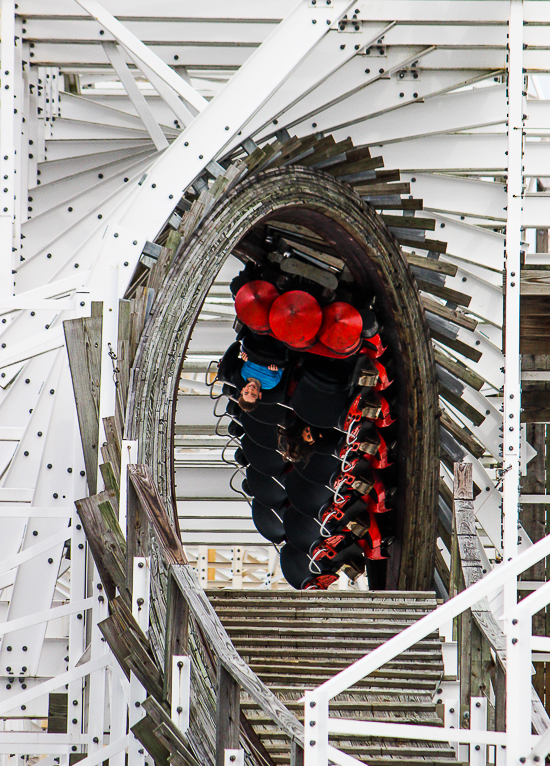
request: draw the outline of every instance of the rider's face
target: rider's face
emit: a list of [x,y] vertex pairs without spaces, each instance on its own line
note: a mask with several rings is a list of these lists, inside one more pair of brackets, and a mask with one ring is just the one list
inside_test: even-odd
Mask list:
[[260,390],[257,384],[253,381],[248,381],[246,385],[242,388],[241,393],[244,400],[250,403],[256,402],[260,396]]

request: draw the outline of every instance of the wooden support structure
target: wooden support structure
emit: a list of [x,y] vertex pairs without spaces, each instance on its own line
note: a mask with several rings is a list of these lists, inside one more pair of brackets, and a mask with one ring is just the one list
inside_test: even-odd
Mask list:
[[99,402],[101,367],[102,318],[97,316],[66,320],[63,324],[75,399],[88,485],[90,494],[94,495],[97,490],[97,478],[99,427]]
[[240,687],[238,683],[220,661],[218,666],[217,683],[216,724],[216,766],[224,766],[224,757],[225,749],[237,749],[239,745],[240,701]]

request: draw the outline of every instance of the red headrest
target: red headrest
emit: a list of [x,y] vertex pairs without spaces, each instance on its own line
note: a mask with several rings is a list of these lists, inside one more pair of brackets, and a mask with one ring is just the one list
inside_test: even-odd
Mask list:
[[344,353],[355,346],[360,337],[363,325],[360,313],[350,304],[343,302],[335,302],[330,304],[323,309],[323,320],[319,335],[320,339],[324,345],[338,353]]
[[291,346],[301,348],[308,347],[316,336],[322,321],[322,311],[316,299],[311,295],[303,291],[288,291],[275,300],[270,310],[269,321],[273,333],[275,337]]
[[260,280],[254,280],[242,286],[237,293],[235,300],[235,308],[237,316],[241,322],[254,331],[264,333],[270,331],[269,318],[269,313],[273,303],[279,295],[279,293],[275,286],[266,281]]

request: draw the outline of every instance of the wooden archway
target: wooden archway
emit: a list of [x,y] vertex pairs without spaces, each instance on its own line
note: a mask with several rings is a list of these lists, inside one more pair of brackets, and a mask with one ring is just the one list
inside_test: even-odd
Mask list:
[[190,238],[179,249],[154,306],[140,341],[129,391],[125,436],[139,441],[140,460],[149,465],[167,507],[175,507],[172,464],[172,433],[179,376],[189,341],[206,295],[224,261],[241,239],[257,224],[273,218],[313,226],[342,256],[355,279],[373,283],[381,296],[388,328],[402,365],[402,395],[399,404],[401,421],[407,430],[403,468],[406,486],[403,518],[399,521],[402,533],[388,571],[387,587],[412,590],[431,589],[433,581],[439,462],[437,388],[431,343],[414,278],[399,247],[380,216],[361,200],[353,190],[322,171],[294,166],[260,172],[237,185],[216,203]]

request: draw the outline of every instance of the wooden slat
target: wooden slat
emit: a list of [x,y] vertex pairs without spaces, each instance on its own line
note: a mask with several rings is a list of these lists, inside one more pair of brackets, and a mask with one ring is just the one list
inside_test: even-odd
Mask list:
[[429,252],[435,252],[445,254],[447,249],[447,243],[443,241],[427,239],[421,240],[410,239],[405,235],[401,235],[398,230],[395,235],[397,240],[403,245],[418,250],[425,250]]
[[[409,253],[405,253],[405,257],[410,265],[419,267],[423,269],[450,276],[455,276],[457,272],[458,268],[456,265],[442,261],[415,255]],[[410,216],[404,216],[404,220],[409,220]]]
[[239,745],[240,699],[240,686],[220,661],[218,668],[216,715],[216,766],[225,766],[225,749],[237,749]]
[[482,388],[485,382],[483,378],[472,371],[461,362],[457,360],[452,359],[437,348],[434,351],[435,360],[437,363],[473,388],[478,391]]
[[360,185],[354,187],[354,189],[359,195],[363,197],[387,195],[391,195],[410,194],[410,183],[406,182],[390,183],[381,183],[376,180],[372,183],[364,182]]
[[427,311],[450,321],[471,331],[475,330],[478,324],[477,320],[465,315],[461,311],[449,308],[441,304],[426,296],[421,296],[421,301],[426,311]]
[[163,703],[163,683],[162,676],[153,658],[149,642],[133,616],[127,603],[118,596],[110,602],[111,616],[99,623],[98,626],[126,675],[130,678],[130,671],[134,672],[149,694],[153,696],[159,703]]
[[480,458],[484,454],[485,449],[468,431],[457,424],[447,413],[443,412],[441,416],[441,424],[450,434],[476,458]]
[[353,162],[347,162],[327,168],[325,172],[327,172],[337,178],[344,176],[384,167],[384,162],[383,158],[379,156],[360,159]]
[[128,477],[137,496],[138,500],[154,528],[168,563],[181,564],[187,563],[181,542],[179,529],[175,530],[166,513],[156,485],[148,468],[143,465],[128,465]]
[[447,389],[446,387],[440,384],[439,389],[440,396],[441,396],[471,421],[474,425],[479,426],[484,422],[486,416],[478,411],[474,407],[452,392]]
[[472,361],[477,362],[481,359],[482,354],[483,353],[461,341],[452,339],[435,330],[431,329],[430,334],[433,339],[450,348],[456,351]]
[[[382,214],[382,218],[388,227],[397,228],[402,228],[428,230],[432,231],[435,230],[435,219],[427,218],[417,218],[413,216],[401,216]],[[452,277],[456,273],[457,267],[454,267],[454,273],[442,271],[441,273],[451,273]],[[423,263],[414,264],[427,268]],[[449,267],[453,268],[453,264],[445,264]],[[407,255],[407,260],[409,260],[409,255]],[[423,259],[418,260],[423,261]]]
[[99,424],[99,405],[101,366],[102,320],[98,317],[84,317],[63,322],[65,336],[83,451],[89,492],[93,496],[97,490],[97,479]]
[[74,502],[84,529],[86,537],[106,593],[109,599],[115,599],[117,588],[124,599],[129,600],[129,594],[126,589],[126,542],[118,523],[118,518],[115,510],[118,506],[116,496],[113,491],[106,491]]

